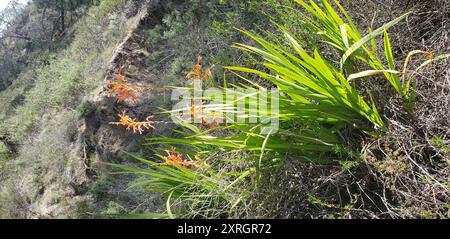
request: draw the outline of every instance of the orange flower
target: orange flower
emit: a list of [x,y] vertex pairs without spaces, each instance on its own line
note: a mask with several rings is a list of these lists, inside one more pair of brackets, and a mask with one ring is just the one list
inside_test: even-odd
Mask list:
[[118,80],[119,84],[120,83],[124,82],[124,76],[122,74],[122,66],[123,65],[119,64]]
[[139,122],[135,119],[132,118],[125,114],[127,113],[125,112],[122,113],[117,115],[121,118],[120,119],[119,122],[111,122],[108,124],[115,125],[120,125],[128,127],[125,129],[129,130],[133,129],[133,133],[137,133],[142,134],[145,129],[150,129],[150,128],[154,129],[156,128],[152,125],[154,122],[149,120],[154,116],[151,116],[147,117],[145,121],[141,122]]
[[[212,75],[212,69],[216,66],[214,65],[213,65],[207,69],[203,74],[202,71],[202,67],[201,62],[202,58],[201,56],[197,56],[197,62],[195,66],[193,68],[186,76],[187,79],[195,81],[196,80],[208,80]],[[200,101],[200,105],[196,109],[195,99],[193,96],[191,99],[191,105],[190,109],[191,117],[193,120],[201,118],[201,122],[199,126],[201,128],[202,128],[209,125],[208,124],[205,120],[203,115],[202,117],[203,109],[203,101]],[[213,122],[210,126],[210,128],[213,128],[217,126],[217,122]]]
[[203,77],[203,80],[206,80],[210,78],[212,74],[212,70],[215,66],[214,64],[206,70]]
[[217,127],[217,123],[214,118],[213,118],[211,123],[209,125],[207,122],[205,119],[205,118],[202,117],[202,121],[199,125],[199,128],[202,129],[208,127],[209,129],[213,129]]
[[195,66],[193,68],[186,76],[187,79],[192,80],[199,80],[201,77],[201,62],[202,58],[201,56],[197,56],[197,62]]
[[[172,147],[172,152],[168,151],[170,150],[165,150],[166,154],[168,154],[164,157],[165,163],[165,165],[176,165],[188,168],[198,168],[201,166],[195,161],[188,161],[184,160],[182,156],[180,154],[176,153],[175,152],[175,148]],[[198,159],[197,156],[196,159]]]
[[434,60],[433,56],[434,57],[432,52],[431,51],[428,55],[428,58],[430,61],[429,65],[431,66],[433,63],[433,58]]
[[214,120],[209,126],[210,129],[213,129],[217,127],[217,122]]
[[164,158],[167,164],[175,164],[179,165],[183,163],[184,161],[181,155],[176,153],[175,154],[175,150],[172,146],[172,152],[168,151],[170,150],[165,150],[166,154],[167,154]]
[[123,75],[122,74],[122,65],[119,65],[119,70],[117,82],[108,83],[107,88],[111,90],[110,91],[108,95],[110,97],[114,95],[117,95],[117,103],[124,102],[129,98],[130,98],[133,103],[137,103],[137,95],[139,92],[143,92],[143,89],[139,87],[129,83],[126,83]]
[[[200,129],[202,129],[206,127],[210,128],[208,129],[213,129],[217,127],[218,125],[217,119],[223,119],[223,117],[218,115],[210,114],[202,114],[201,116],[200,114],[202,122],[199,124]],[[207,120],[211,122],[209,124],[207,121]]]
[[212,74],[212,69],[216,66],[214,65],[213,65],[207,69],[203,74],[202,71],[202,67],[201,63],[202,57],[200,56],[197,57],[197,62],[195,66],[193,68],[186,76],[187,79],[192,80],[206,80],[210,78]]
[[209,125],[207,123],[205,119],[205,118],[202,117],[202,120],[199,126],[200,128],[201,129]]

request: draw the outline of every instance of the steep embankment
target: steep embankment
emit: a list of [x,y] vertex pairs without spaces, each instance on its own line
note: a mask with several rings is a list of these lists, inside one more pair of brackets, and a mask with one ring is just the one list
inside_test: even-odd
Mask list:
[[[165,124],[161,124],[149,133],[136,134],[122,126],[111,125],[110,123],[119,121],[119,114],[125,112],[130,117],[143,120],[154,113],[159,111],[158,107],[165,107],[170,101],[170,92],[163,90],[152,91],[151,88],[161,88],[165,84],[160,80],[162,76],[151,71],[152,65],[148,60],[151,50],[146,38],[145,31],[160,23],[167,7],[163,3],[144,7],[137,16],[132,29],[116,49],[108,65],[105,78],[101,85],[94,91],[94,95],[87,101],[92,110],[85,114],[85,123],[81,136],[85,162],[93,184],[88,194],[93,197],[88,210],[95,213],[104,212],[131,211],[135,210],[144,211],[156,211],[159,204],[158,197],[145,194],[148,199],[138,199],[136,193],[127,188],[135,177],[114,175],[109,175],[110,168],[104,163],[129,163],[133,164],[133,160],[123,161],[129,158],[124,152],[143,152],[140,148],[144,138],[153,135],[162,134],[166,129]],[[125,81],[143,90],[138,93],[138,99],[135,103],[131,99],[121,102],[117,102],[117,96],[111,94],[111,90],[108,85],[118,81],[119,73],[119,67],[122,67],[123,76]],[[154,116],[152,120],[166,121],[164,116]]]
[[[0,93],[4,106],[0,110],[1,123],[0,128],[1,152],[0,157],[0,175],[2,179],[0,186],[0,216],[22,218],[53,218],[86,216],[83,206],[92,201],[89,191],[91,183],[97,179],[100,168],[95,166],[96,162],[113,160],[115,155],[129,143],[129,137],[120,130],[107,127],[108,121],[115,121],[116,113],[113,109],[112,99],[107,98],[102,91],[105,81],[112,80],[117,63],[127,65],[128,75],[140,80],[146,77],[145,71],[132,71],[133,66],[137,69],[145,69],[139,61],[141,55],[145,56],[147,52],[140,50],[138,33],[143,25],[147,25],[154,20],[150,15],[154,9],[161,7],[157,0],[131,1],[110,0],[102,2],[99,6],[93,6],[88,12],[75,26],[75,37],[67,49],[63,50],[43,64],[34,64],[32,68],[24,70],[8,89]],[[92,101],[99,106],[96,111]]]
[[[252,65],[261,69],[260,59],[244,54],[229,47],[234,41],[254,45],[254,41],[235,31],[233,27],[257,31],[274,29],[268,18],[272,17],[300,37],[313,40],[315,33],[302,29],[305,12],[292,1],[269,0],[265,1],[248,0],[216,1],[101,0],[84,12],[58,50],[26,67],[6,90],[0,91],[0,217],[23,218],[109,217],[121,213],[143,213],[164,211],[160,197],[142,187],[130,187],[139,176],[113,174],[109,163],[147,167],[134,161],[125,152],[149,158],[167,148],[156,150],[142,145],[146,138],[158,135],[171,136],[172,123],[157,112],[171,105],[170,92],[161,88],[168,86],[186,86],[185,77],[195,63],[196,55],[202,55],[204,66],[216,64],[214,80],[207,82],[209,88],[222,85],[223,65]],[[356,87],[368,100],[372,94],[390,130],[376,138],[362,136],[344,131],[340,135],[354,154],[342,157],[338,164],[323,165],[301,162],[295,157],[283,156],[286,161],[276,170],[269,169],[263,178],[263,186],[253,193],[229,214],[237,217],[278,218],[412,218],[448,217],[450,155],[449,142],[449,61],[435,61],[418,74],[417,99],[414,113],[408,114],[403,107],[401,99],[383,77],[355,82]],[[420,49],[439,55],[449,52],[448,0],[394,1],[381,5],[372,1],[342,1],[358,27],[365,30],[374,29],[408,11],[412,11],[411,15],[389,31],[398,68],[410,51]],[[110,84],[119,81],[119,65],[123,66],[122,72],[127,82],[143,89],[135,101],[117,102],[117,96],[110,96]],[[131,117],[144,121],[148,115],[154,115],[155,129],[137,135],[120,125],[109,124],[119,120],[118,114],[124,112]],[[212,217],[226,215],[228,208],[207,203],[206,209]],[[319,42],[320,52],[330,57],[330,62],[338,62],[341,56]],[[421,64],[426,55],[410,61],[410,67]],[[249,184],[243,182],[235,192],[246,191]],[[275,32],[268,38],[284,44]],[[377,41],[381,52],[384,41],[381,36]],[[235,79],[228,77],[228,82],[236,83]],[[283,4],[293,4],[291,8],[285,8]],[[292,130],[297,130],[297,124],[293,124]],[[227,162],[225,167],[235,167]],[[190,215],[199,216],[194,210]],[[221,155],[212,155],[220,159]]]
[[[100,213],[135,212],[156,212],[160,204],[159,198],[139,188],[128,189],[135,176],[109,175],[110,169],[105,162],[124,163],[134,163],[122,152],[127,151],[142,155],[150,155],[150,148],[142,147],[143,138],[155,135],[170,134],[167,129],[174,126],[162,116],[157,114],[159,107],[166,108],[170,105],[170,92],[165,90],[149,90],[169,85],[184,85],[184,76],[192,68],[197,55],[201,54],[206,64],[214,54],[214,63],[233,64],[228,47],[237,33],[231,30],[234,25],[221,25],[224,16],[235,22],[244,22],[244,15],[225,14],[233,8],[206,2],[170,1],[104,0],[97,6],[92,6],[73,28],[73,38],[68,46],[48,58],[43,58],[23,71],[7,90],[0,92],[0,97],[5,106],[0,108],[0,137],[3,142],[0,146],[0,217],[29,218],[91,217],[104,215]],[[124,66],[123,70],[126,81],[144,88],[136,103],[128,102],[117,103],[115,97],[108,97],[108,84],[117,81],[119,64]],[[155,130],[147,131],[142,135],[134,134],[123,127],[108,124],[119,120],[118,114],[125,110],[129,116],[142,120],[156,113],[154,120],[161,121]],[[215,24],[217,30],[211,31],[209,27]]]
[[[124,102],[118,102],[115,96],[110,94],[111,90],[106,86],[111,83],[117,82],[119,65],[123,67],[123,74],[125,81],[143,89],[153,87],[161,87],[160,76],[152,74],[149,70],[151,66],[146,59],[150,54],[143,31],[161,22],[162,6],[143,9],[136,18],[136,22],[133,25],[133,29],[124,39],[115,51],[113,57],[109,63],[105,78],[101,85],[95,90],[95,95],[89,100],[95,107],[96,109],[86,115],[86,129],[84,133],[86,147],[86,151],[95,150],[97,161],[121,161],[122,157],[118,157],[125,148],[141,140],[142,136],[136,134],[123,128],[114,126],[108,123],[118,121],[118,114],[126,111],[130,117],[140,119],[144,119],[152,112],[156,112],[162,101],[158,102],[158,100],[165,95],[159,95],[158,92],[147,90],[139,93],[139,101],[133,102],[129,99]],[[95,137],[88,137],[93,134]]]

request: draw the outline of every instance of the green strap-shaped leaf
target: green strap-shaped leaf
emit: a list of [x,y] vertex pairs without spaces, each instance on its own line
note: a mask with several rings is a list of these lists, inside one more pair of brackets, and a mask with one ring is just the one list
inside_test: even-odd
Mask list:
[[368,42],[372,39],[382,34],[387,29],[395,25],[412,13],[410,12],[407,13],[387,23],[381,27],[368,34],[352,45],[344,54],[341,60],[340,65],[341,70],[342,70],[344,65],[350,56]]
[[340,26],[341,36],[342,34],[342,40],[344,44],[347,49],[351,46],[349,44],[348,37],[346,27],[348,25],[344,24]]
[[[390,70],[395,70],[396,68],[395,63],[395,59],[394,59],[392,50],[389,37],[386,29],[384,29],[384,49],[386,57],[387,62]],[[397,74],[389,74],[388,71],[385,75],[388,79],[397,92],[404,98],[407,97],[407,96],[404,89],[402,84],[401,84],[399,76]]]

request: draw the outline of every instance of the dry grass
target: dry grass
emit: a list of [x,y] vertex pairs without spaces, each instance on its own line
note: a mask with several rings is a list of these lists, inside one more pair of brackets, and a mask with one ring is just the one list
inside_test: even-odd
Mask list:
[[[346,135],[352,148],[360,150],[359,161],[351,164],[343,162],[341,166],[317,166],[297,162],[294,158],[279,170],[268,174],[266,185],[248,205],[251,217],[305,218],[450,218],[450,197],[449,187],[450,171],[450,60],[434,63],[418,74],[417,104],[414,113],[408,114],[403,107],[401,99],[390,88],[382,78],[358,82],[358,87],[364,92],[371,92],[378,101],[377,105],[386,117],[389,125],[389,132],[375,140],[366,140],[350,135]],[[423,49],[437,55],[450,52],[449,23],[450,2],[444,0],[394,1],[368,0],[370,1],[344,1],[344,6],[361,29],[375,28],[411,9],[413,14],[391,30],[392,45],[399,64],[411,50]],[[412,67],[427,59],[418,57],[412,63]]]

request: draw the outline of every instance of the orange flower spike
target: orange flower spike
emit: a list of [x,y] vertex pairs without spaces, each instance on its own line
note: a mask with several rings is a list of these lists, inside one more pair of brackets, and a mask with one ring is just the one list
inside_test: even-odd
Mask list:
[[208,125],[204,118],[203,117],[200,126],[199,124],[200,129],[204,128],[204,127],[208,126]]
[[192,168],[196,169],[200,167],[197,162],[191,161],[190,162],[184,161],[186,162],[182,162],[184,163],[181,165],[187,168]]
[[110,97],[115,93],[119,91],[120,91],[121,86],[117,83],[114,82],[110,83],[107,85],[108,90],[109,88],[110,90],[109,94],[108,92],[108,97]]
[[154,129],[156,128],[152,125],[154,122],[150,120],[154,116],[149,116],[144,120],[146,121],[140,122],[136,122],[134,123],[133,132],[136,133],[136,131],[139,131],[139,134],[142,134],[145,129],[150,129],[150,128]]
[[198,80],[200,78],[201,72],[201,66],[197,64],[198,65],[195,65],[193,69],[187,74],[186,78],[190,80]]
[[191,100],[191,105],[190,109],[191,117],[194,121],[196,118],[196,110],[195,103],[195,99],[192,95]]
[[141,134],[143,133],[145,129],[151,129],[149,128],[155,129],[155,127],[151,124],[155,123],[151,121],[152,116],[147,117],[145,121],[141,122],[135,121],[137,120],[130,117],[124,112],[120,114],[117,115],[120,117],[119,122],[111,122],[108,124],[115,125],[119,125],[128,127],[125,129],[129,130],[133,129],[133,133],[137,133]]
[[182,156],[176,153],[175,154],[175,150],[172,146],[172,152],[168,151],[170,150],[165,150],[167,156],[164,157],[164,159],[166,162],[166,164],[173,165],[181,165],[183,161]]
[[167,155],[163,157],[163,158],[165,162],[163,165],[167,165],[180,166],[188,168],[198,168],[200,167],[198,163],[195,161],[185,161],[181,155],[175,152],[175,148],[172,147],[172,151],[166,150],[165,151]]
[[128,84],[126,85],[127,89],[127,97],[128,95],[131,99],[131,100],[134,104],[137,103],[137,92],[140,92],[140,89],[135,86],[131,85],[132,84]]
[[131,94],[131,99],[134,104],[138,103],[137,102],[137,95],[135,91],[131,92],[130,96]]
[[184,161],[184,165],[185,167],[197,169],[200,168],[200,161],[201,161],[199,156],[197,155],[195,155],[195,161]]
[[118,95],[117,96],[117,102],[123,102],[129,98],[135,103],[137,102],[137,94],[138,92],[142,92],[142,88],[126,83],[110,83],[107,87],[111,89],[111,91],[108,96],[112,96],[114,94]]
[[217,127],[217,123],[218,122],[214,121],[210,124],[209,128],[211,129],[215,129]]
[[212,73],[212,69],[216,66],[214,65],[213,65],[207,69],[203,74],[202,71],[202,64],[201,66],[202,57],[200,56],[197,57],[197,62],[195,66],[193,68],[186,76],[187,79],[190,80],[207,80],[211,77]]
[[428,55],[428,58],[430,61],[429,65],[432,66],[434,57],[432,52],[431,51]]
[[130,98],[133,103],[137,103],[137,96],[139,92],[143,92],[142,88],[129,83],[126,83],[124,77],[122,73],[123,68],[122,65],[119,65],[119,69],[117,82],[113,82],[108,84],[107,87],[110,91],[108,95],[110,97],[114,95],[117,95],[117,101],[118,103],[123,102]]
[[200,56],[197,57],[197,62],[196,64],[191,71],[187,74],[186,78],[190,80],[200,80],[201,78],[201,68],[202,70],[201,63],[202,57]]
[[216,66],[214,64],[206,70],[203,77],[203,80],[207,80],[211,77],[212,73],[212,69]]
[[117,93],[118,93],[117,96],[117,101],[118,103],[123,102],[128,98],[128,89],[121,86],[121,87]]
[[124,82],[124,76],[122,74],[122,65],[120,64],[119,64],[118,68],[119,66],[118,77],[118,82],[120,83]]

